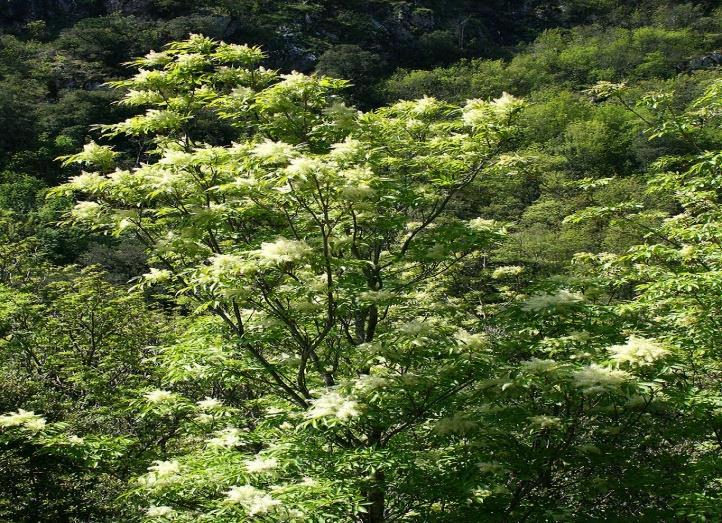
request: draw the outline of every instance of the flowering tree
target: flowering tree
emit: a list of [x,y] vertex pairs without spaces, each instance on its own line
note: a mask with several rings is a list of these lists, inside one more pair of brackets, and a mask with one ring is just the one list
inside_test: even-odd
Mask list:
[[[455,396],[483,376],[483,334],[458,331],[471,317],[456,306],[447,289],[455,273],[478,258],[502,235],[501,226],[480,218],[463,220],[447,211],[454,200],[490,164],[511,131],[511,118],[521,103],[507,94],[494,102],[470,101],[462,110],[430,98],[397,104],[365,115],[343,105],[336,98],[345,82],[295,73],[282,76],[255,66],[264,56],[257,48],[217,43],[199,35],[136,62],[143,68],[134,78],[116,84],[128,92],[120,103],[149,106],[145,114],[103,128],[105,135],[137,138],[141,162],[128,169],[112,170],[116,155],[109,147],[92,144],[65,161],[92,165],[100,170],[81,174],[57,191],[86,194],[69,219],[120,234],[132,234],[145,244],[156,266],[138,285],[160,284],[221,321],[199,328],[216,332],[219,361],[267,389],[262,397],[275,416],[220,428],[212,415],[206,417],[216,435],[207,445],[215,452],[250,445],[243,427],[262,435],[264,450],[241,466],[239,455],[223,464],[227,492],[218,514],[283,512],[290,518],[295,513],[279,500],[315,503],[314,513],[363,513],[367,521],[382,521],[386,513],[405,510],[401,503],[387,500],[386,492],[409,481],[408,434],[452,406]],[[161,497],[168,478],[193,467],[170,460],[154,466],[143,484]],[[233,142],[210,145],[202,128],[211,118],[226,122],[235,130]],[[161,389],[145,395],[151,405],[180,410],[184,399]],[[274,468],[285,482],[271,495],[258,487]],[[291,483],[309,474],[338,487],[320,489],[313,480]],[[225,408],[209,398],[197,406],[211,412]],[[187,460],[207,460],[204,454],[185,456]],[[204,472],[210,478],[219,473],[211,467]],[[337,482],[343,474],[358,479]]]
[[[720,280],[719,233],[721,223],[720,191],[721,141],[720,127],[722,83],[716,79],[683,111],[675,110],[672,93],[656,92],[643,97],[635,108],[628,100],[628,87],[624,84],[599,83],[591,91],[596,96],[614,99],[642,119],[647,126],[647,134],[654,140],[668,140],[675,144],[679,153],[659,158],[653,165],[647,181],[648,192],[673,202],[675,214],[671,216],[648,210],[635,199],[623,207],[592,207],[567,219],[572,222],[611,217],[624,223],[635,224],[653,218],[659,225],[655,228],[646,228],[646,241],[619,255],[609,253],[576,255],[580,272],[593,278],[594,285],[615,301],[634,288],[634,299],[621,301],[614,309],[619,318],[673,349],[666,357],[669,365],[653,384],[654,391],[645,410],[646,415],[666,421],[664,428],[656,427],[667,443],[658,447],[657,452],[678,463],[680,472],[671,491],[675,497],[674,508],[677,515],[698,522],[720,518],[720,467],[718,457],[722,442],[719,338],[722,334],[718,316],[720,305]],[[635,338],[615,354],[617,362],[644,365],[664,355],[659,346]]]
[[[340,103],[343,81],[298,74],[282,75],[260,68],[261,50],[195,36],[137,61],[140,73],[116,86],[126,91],[121,103],[146,107],[146,113],[101,128],[106,137],[135,147],[132,158],[93,142],[65,161],[93,167],[54,192],[82,196],[67,220],[116,235],[133,235],[146,246],[153,267],[136,285],[170,293],[185,316],[185,332],[155,359],[163,386],[140,391],[130,408],[151,425],[174,427],[163,441],[162,452],[128,495],[150,520],[399,521],[543,520],[576,517],[663,517],[669,513],[645,479],[652,469],[667,496],[676,486],[658,473],[682,458],[674,437],[650,445],[648,435],[669,430],[661,384],[677,356],[676,342],[625,318],[603,300],[596,276],[538,285],[536,292],[523,292],[524,266],[492,266],[492,249],[505,236],[502,224],[465,214],[458,197],[488,170],[510,160],[498,157],[514,137],[514,116],[523,103],[507,93],[492,101],[471,100],[459,108],[427,97],[361,113]],[[27,413],[18,412],[2,423],[23,425]],[[496,302],[484,293],[492,287]]]

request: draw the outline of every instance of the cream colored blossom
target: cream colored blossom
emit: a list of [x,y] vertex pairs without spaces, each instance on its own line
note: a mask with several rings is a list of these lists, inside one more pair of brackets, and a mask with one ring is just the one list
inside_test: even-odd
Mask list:
[[559,363],[552,359],[545,359],[531,358],[530,360],[524,361],[520,364],[523,372],[527,374],[544,374],[552,372],[559,368]]
[[364,374],[357,378],[353,385],[354,390],[363,393],[368,393],[385,388],[390,383],[387,377],[376,375]]
[[311,248],[305,241],[289,240],[284,238],[280,238],[274,242],[266,242],[262,243],[261,248],[258,252],[260,258],[268,264],[275,265],[297,262],[309,256],[312,252]]
[[433,326],[428,322],[416,319],[414,319],[404,324],[399,327],[399,331],[404,334],[411,337],[419,337],[428,335],[433,331]]
[[175,394],[171,392],[166,390],[157,389],[145,393],[144,396],[147,401],[151,403],[160,403],[172,401],[176,399]]
[[265,492],[250,485],[245,485],[241,486],[232,486],[226,493],[227,500],[234,503],[243,503],[248,502],[257,497],[265,495]]
[[167,52],[157,52],[152,50],[144,56],[144,60],[145,64],[151,66],[159,66],[167,64],[171,59]]
[[360,292],[358,296],[360,301],[364,303],[374,303],[372,304],[382,303],[386,302],[394,298],[396,295],[393,291],[383,290],[373,290]]
[[245,465],[246,471],[250,473],[260,473],[267,472],[274,469],[278,466],[278,461],[274,458],[267,458],[260,456],[258,456],[254,459],[246,462]]
[[501,96],[493,100],[490,105],[497,116],[504,116],[522,105],[522,100],[504,91]]
[[36,414],[32,411],[27,411],[19,408],[17,412],[13,412],[0,416],[0,427],[22,427],[34,432],[38,432],[44,429],[46,425],[46,420],[41,416]]
[[163,269],[151,268],[149,273],[143,274],[143,280],[149,283],[154,284],[170,281],[172,275],[171,271]]
[[179,66],[187,68],[195,68],[200,67],[206,64],[206,59],[203,55],[196,53],[189,53],[185,54],[181,54],[177,56],[176,61]]
[[192,163],[193,159],[193,155],[185,151],[175,150],[165,150],[163,157],[158,161],[159,164],[164,165],[175,167],[184,167]]
[[411,113],[421,116],[425,115],[432,114],[437,110],[440,104],[436,98],[425,95],[423,97],[412,102]]
[[362,151],[361,144],[359,141],[348,137],[345,141],[333,144],[331,147],[330,157],[337,160],[346,160],[355,157]]
[[151,518],[162,517],[171,517],[175,515],[175,511],[171,507],[165,506],[150,506],[146,511],[146,516]]
[[180,473],[180,466],[179,462],[175,460],[171,460],[167,461],[156,460],[152,466],[148,467],[148,471],[154,474],[158,477],[163,477],[172,476]]
[[284,170],[285,174],[295,180],[305,180],[313,174],[321,170],[324,166],[323,162],[315,158],[305,157],[296,157],[291,160],[289,165]]
[[104,210],[102,206],[96,202],[88,201],[82,201],[77,203],[71,211],[71,215],[75,220],[93,222],[97,221],[104,214]]
[[341,190],[341,195],[347,200],[354,202],[358,202],[372,198],[375,194],[374,189],[367,184],[363,183],[356,184],[346,184]]
[[580,303],[584,301],[584,295],[570,291],[565,289],[561,289],[553,294],[539,294],[529,297],[522,306],[522,309],[526,311],[537,311],[550,308],[561,307]]
[[222,403],[218,399],[207,397],[205,399],[197,402],[197,406],[202,410],[211,410],[222,406]]
[[243,441],[240,437],[240,430],[236,428],[225,428],[217,433],[216,437],[212,438],[208,441],[208,445],[212,447],[223,448],[229,449],[237,446],[243,443]]
[[499,120],[508,116],[523,105],[523,101],[505,92],[500,97],[489,102],[479,99],[475,99],[467,100],[462,112],[462,118],[465,124],[474,127],[480,127]]
[[263,161],[274,164],[279,164],[286,163],[297,154],[292,145],[280,141],[276,142],[268,139],[255,145],[251,151],[251,154]]
[[612,369],[595,364],[592,364],[573,373],[573,382],[575,386],[584,389],[584,391],[589,393],[611,391],[616,390],[633,379],[632,375],[625,371],[616,369]]
[[211,258],[210,272],[214,277],[219,278],[226,276],[232,276],[242,274],[247,270],[248,264],[247,260],[240,256],[228,254],[217,254]]
[[45,419],[40,417],[35,419],[27,421],[24,425],[25,428],[33,432],[39,432],[45,429],[47,423]]
[[312,478],[307,476],[304,476],[299,484],[308,487],[312,487],[317,485],[317,481]]
[[313,407],[306,412],[306,418],[313,419],[328,417],[335,417],[343,421],[346,421],[360,416],[360,408],[358,404],[355,400],[344,397],[335,391],[329,391],[313,401]]
[[668,350],[658,342],[654,340],[635,336],[630,336],[625,344],[615,345],[608,348],[612,360],[618,365],[628,363],[632,365],[640,366],[649,365],[669,354]]
[[69,183],[77,190],[89,192],[96,192],[107,182],[107,178],[95,172],[91,173],[87,172],[82,172],[81,174],[70,178]]
[[265,492],[250,485],[245,485],[231,487],[226,493],[226,500],[231,503],[242,505],[247,511],[250,516],[260,515],[268,513],[276,509],[282,503]]

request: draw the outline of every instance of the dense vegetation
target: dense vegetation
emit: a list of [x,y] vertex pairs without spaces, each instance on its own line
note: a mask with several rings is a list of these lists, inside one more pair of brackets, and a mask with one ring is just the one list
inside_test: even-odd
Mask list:
[[448,2],[185,0],[97,1],[9,0],[0,7],[0,327],[0,521],[350,521],[474,522],[479,521],[719,521],[722,517],[722,246],[722,54],[722,8],[715,2],[577,0],[568,2]]

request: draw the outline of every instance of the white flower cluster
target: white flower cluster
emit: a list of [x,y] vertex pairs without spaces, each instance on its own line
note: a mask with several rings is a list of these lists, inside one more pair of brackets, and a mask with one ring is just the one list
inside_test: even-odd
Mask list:
[[167,506],[150,506],[146,511],[146,516],[150,518],[169,518],[175,516],[175,511],[171,507]]
[[153,465],[147,469],[159,476],[166,476],[178,474],[180,471],[180,466],[178,461],[173,460],[169,461],[155,461]]
[[280,237],[276,242],[263,242],[258,253],[261,259],[270,265],[278,265],[297,262],[307,258],[312,252],[311,247],[303,241],[289,240]]
[[186,54],[181,54],[177,56],[176,61],[179,66],[188,69],[194,69],[202,67],[206,64],[206,58],[202,55],[198,53],[190,53]]
[[570,291],[565,289],[561,289],[553,294],[539,294],[529,297],[522,306],[523,311],[537,311],[552,308],[562,307],[577,304],[584,301],[584,295]]
[[150,272],[143,275],[143,280],[150,284],[156,284],[169,281],[172,277],[172,273],[168,270],[155,268],[150,268]]
[[81,201],[76,204],[71,211],[71,217],[78,221],[93,222],[98,222],[105,212],[102,206],[96,202],[88,201]]
[[304,156],[292,158],[289,165],[284,169],[284,173],[288,175],[292,179],[298,181],[303,181],[307,180],[309,176],[320,171],[324,168],[324,163],[318,159]]
[[551,359],[545,359],[531,358],[530,360],[524,361],[520,364],[523,372],[526,374],[541,375],[553,372],[559,368],[559,363]]
[[360,141],[348,137],[345,141],[333,144],[331,147],[330,157],[335,160],[346,160],[356,157],[362,150]]
[[523,105],[523,101],[503,91],[502,96],[489,102],[479,99],[468,100],[464,108],[462,117],[465,124],[472,127],[477,127],[492,123],[496,120],[503,118],[511,114]]
[[110,146],[99,145],[93,141],[91,141],[83,146],[83,151],[73,157],[73,163],[80,163],[88,165],[95,165],[100,167],[107,168],[111,166],[115,157],[118,155]]
[[148,469],[148,473],[144,476],[140,477],[138,481],[141,485],[148,486],[152,486],[158,484],[172,483],[179,478],[180,470],[180,465],[178,461],[174,460],[165,461],[157,460]]
[[124,95],[120,103],[130,106],[141,106],[155,104],[162,102],[163,100],[162,96],[158,93],[150,90],[136,89],[129,89]]
[[160,110],[156,109],[149,109],[143,117],[134,117],[137,119],[132,122],[142,127],[143,129],[162,130],[178,128],[186,118],[174,111],[169,109]]
[[522,100],[504,91],[500,97],[493,100],[490,105],[491,105],[495,113],[501,115],[505,115],[514,109],[519,107],[523,104]]
[[625,344],[612,346],[607,349],[611,355],[611,359],[619,365],[625,363],[641,366],[649,365],[666,356],[669,352],[665,347],[655,340],[634,336],[630,336]]
[[354,391],[361,393],[369,393],[386,387],[389,383],[389,379],[383,376],[367,374],[364,374],[357,378],[353,385]]
[[274,458],[267,458],[262,456],[258,456],[252,460],[246,462],[245,465],[246,471],[251,474],[268,472],[274,469],[278,466],[278,461]]
[[232,486],[226,493],[226,501],[230,503],[239,504],[243,506],[250,516],[266,514],[276,509],[282,503],[272,497],[264,491],[250,485],[245,485],[241,486]]
[[193,155],[187,152],[173,149],[169,149],[164,152],[163,157],[158,162],[158,164],[176,167],[185,167],[191,164],[193,160]]
[[248,262],[241,256],[226,254],[216,254],[210,261],[210,273],[216,278],[220,278],[224,276],[231,276],[243,274],[248,267]]
[[152,50],[145,55],[144,60],[145,64],[149,66],[161,66],[167,64],[171,59],[168,53],[163,51],[159,52]]
[[94,193],[101,189],[108,180],[107,178],[95,172],[90,173],[84,171],[80,174],[70,178],[69,182],[76,190]]
[[162,192],[167,194],[171,194],[175,192],[182,192],[187,185],[187,181],[182,172],[173,172],[168,170],[156,169],[148,169],[147,177],[148,186],[158,193]]
[[334,103],[322,110],[323,114],[336,123],[336,125],[344,127],[348,129],[353,126],[357,119],[362,113],[354,108],[348,106],[341,102],[334,102]]
[[596,393],[616,390],[633,379],[632,375],[625,371],[616,369],[612,369],[595,364],[592,364],[573,373],[573,382],[576,387],[581,388],[587,393]]
[[208,440],[208,445],[212,447],[229,449],[237,446],[243,443],[243,441],[240,436],[241,432],[238,428],[228,427],[227,428],[220,430],[215,437]]
[[416,115],[420,116],[424,116],[434,114],[441,106],[441,105],[436,98],[425,95],[423,97],[414,101],[411,107],[411,112]]
[[221,59],[225,62],[230,62],[244,64],[253,63],[260,60],[265,56],[261,48],[245,45],[221,43],[218,47],[215,54],[216,57]]
[[346,185],[341,189],[341,193],[347,200],[356,202],[365,200],[374,196],[375,191],[370,185],[375,175],[369,168],[358,168],[348,169],[344,170],[339,173],[346,181]]
[[153,88],[156,84],[167,76],[167,72],[159,70],[150,70],[141,68],[131,79],[136,88]]
[[251,154],[257,158],[267,163],[274,164],[285,164],[298,153],[292,145],[280,141],[276,142],[268,139],[253,147]]
[[42,431],[46,425],[46,420],[32,411],[27,411],[19,408],[17,412],[13,412],[0,416],[0,427],[21,427],[34,432]]
[[143,396],[149,403],[157,404],[175,401],[176,395],[172,392],[165,390],[157,389],[150,391],[146,392]]
[[307,411],[306,416],[309,419],[315,419],[327,417],[334,417],[345,422],[361,415],[359,404],[354,400],[344,397],[336,391],[329,391],[313,401],[313,407]]
[[221,407],[222,405],[221,401],[217,399],[209,397],[207,397],[203,400],[201,400],[196,403],[199,409],[206,411],[207,410],[212,410]]

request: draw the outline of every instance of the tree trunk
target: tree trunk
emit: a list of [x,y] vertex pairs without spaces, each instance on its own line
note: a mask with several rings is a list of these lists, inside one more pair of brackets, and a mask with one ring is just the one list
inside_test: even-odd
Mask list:
[[377,484],[365,494],[369,503],[367,509],[368,511],[364,520],[367,523],[383,523],[385,520],[384,511],[385,513],[385,502],[384,475],[383,471],[378,470],[374,475],[374,479]]

